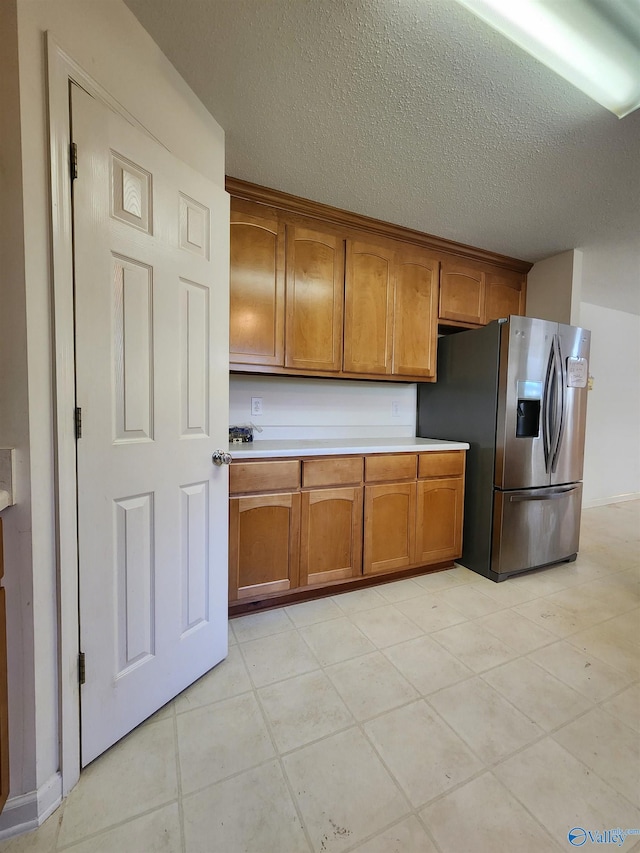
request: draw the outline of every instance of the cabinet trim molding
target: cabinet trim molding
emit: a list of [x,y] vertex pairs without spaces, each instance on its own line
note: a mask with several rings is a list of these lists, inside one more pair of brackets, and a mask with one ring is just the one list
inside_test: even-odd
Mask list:
[[532,263],[479,248],[454,242],[437,236],[320,203],[248,182],[226,175],[225,187],[231,196],[318,220],[338,226],[363,230],[367,233],[412,243],[442,253],[489,263],[495,266],[527,274],[533,265]]

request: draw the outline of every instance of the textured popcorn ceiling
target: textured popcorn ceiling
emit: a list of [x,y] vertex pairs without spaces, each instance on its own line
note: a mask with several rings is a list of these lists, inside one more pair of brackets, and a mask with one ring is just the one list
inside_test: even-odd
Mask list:
[[[614,243],[625,246],[640,239],[640,110],[620,121],[450,0],[124,0],[226,132],[227,174],[475,246],[533,261],[573,248]],[[610,307],[626,308],[639,288],[638,269],[626,267],[611,285]]]

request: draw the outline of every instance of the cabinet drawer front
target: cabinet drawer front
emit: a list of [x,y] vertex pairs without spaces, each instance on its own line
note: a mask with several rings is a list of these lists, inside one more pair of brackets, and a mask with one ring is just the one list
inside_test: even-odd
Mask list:
[[353,457],[351,458],[334,458],[307,460],[303,461],[302,484],[304,488],[358,483],[362,482],[363,470],[363,457]]
[[378,456],[365,457],[365,478],[367,482],[378,482],[416,478],[416,462],[417,458],[415,454],[387,454]]
[[464,471],[464,451],[455,451],[435,452],[435,451],[419,455],[419,461],[418,474],[419,478],[453,476],[460,476]]
[[233,462],[229,468],[230,480],[230,494],[239,493],[285,489],[298,489],[300,482],[300,460],[285,460],[287,461]]

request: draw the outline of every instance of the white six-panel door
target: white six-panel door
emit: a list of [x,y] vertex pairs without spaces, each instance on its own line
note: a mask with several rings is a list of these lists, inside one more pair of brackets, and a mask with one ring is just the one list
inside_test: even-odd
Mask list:
[[227,534],[228,468],[212,465],[211,452],[228,444],[228,197],[224,191],[200,176],[139,129],[76,86],[72,85],[72,136],[78,150],[78,177],[73,186],[77,405],[82,409],[82,436],[77,443],[80,617],[80,646],[86,657],[86,682],[81,689],[81,749],[83,767],[227,655]]

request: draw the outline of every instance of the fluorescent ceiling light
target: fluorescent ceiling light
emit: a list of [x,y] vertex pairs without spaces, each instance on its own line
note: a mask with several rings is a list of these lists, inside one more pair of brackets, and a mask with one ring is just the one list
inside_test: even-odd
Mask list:
[[457,0],[465,7],[621,119],[640,106],[640,0]]

